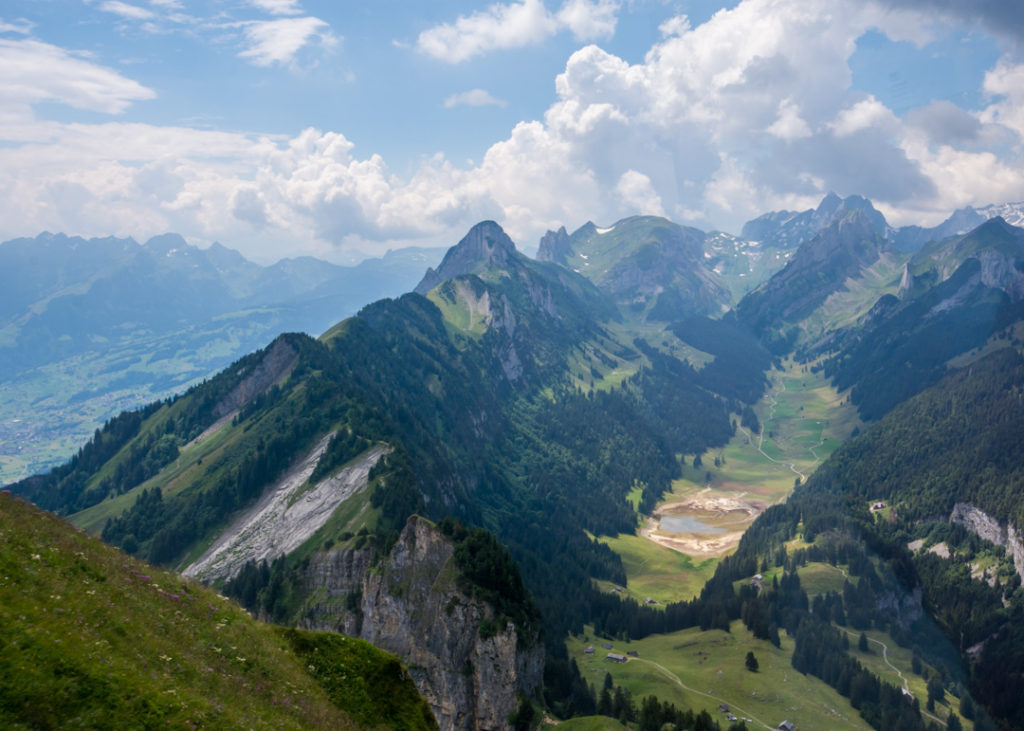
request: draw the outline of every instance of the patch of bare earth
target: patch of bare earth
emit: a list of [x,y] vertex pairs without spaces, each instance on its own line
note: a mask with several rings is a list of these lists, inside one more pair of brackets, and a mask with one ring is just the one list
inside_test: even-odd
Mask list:
[[[706,489],[681,501],[665,503],[656,508],[644,527],[640,529],[640,535],[658,544],[699,559],[720,557],[734,550],[746,529],[769,504],[763,501],[743,494],[734,496],[718,494]],[[716,530],[716,532],[670,532],[662,528],[661,519],[665,517],[685,517],[693,518]]]

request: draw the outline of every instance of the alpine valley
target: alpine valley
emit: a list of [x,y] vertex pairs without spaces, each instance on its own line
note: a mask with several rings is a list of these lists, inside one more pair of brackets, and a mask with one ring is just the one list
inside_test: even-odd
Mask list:
[[[938,228],[892,228],[867,199],[828,195],[814,211],[769,213],[746,224],[739,238],[646,216],[546,233],[531,259],[494,222],[477,223],[409,293],[369,304],[317,337],[289,332],[188,389],[110,418],[67,463],[11,484],[0,500],[0,677],[4,678],[0,723],[25,727],[106,726],[133,715],[149,725],[236,727],[241,723],[306,727],[337,723],[390,728],[525,729],[563,721],[567,729],[833,728],[838,729],[1024,728],[1024,264],[1024,204],[958,211]],[[62,312],[55,285],[22,298],[17,343],[40,337],[43,350],[24,349],[6,378],[61,355],[77,333],[94,341],[114,334],[46,323]],[[180,326],[192,319],[189,293],[169,273],[153,278],[168,295],[159,313]],[[199,252],[161,238],[141,248],[167,259],[172,248],[208,263],[225,251]],[[307,305],[310,285],[281,270],[275,289]],[[154,266],[124,241],[78,242],[75,257],[96,246],[121,247],[134,267]],[[182,359],[194,345],[171,328],[158,346]],[[217,310],[236,312],[257,287],[253,285]],[[67,283],[85,298],[100,308],[96,286]]]

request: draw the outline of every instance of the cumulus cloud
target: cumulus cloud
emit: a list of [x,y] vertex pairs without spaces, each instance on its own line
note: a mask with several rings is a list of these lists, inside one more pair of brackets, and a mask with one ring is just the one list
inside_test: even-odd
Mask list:
[[622,3],[618,0],[566,0],[555,17],[559,24],[569,30],[577,40],[593,40],[603,38],[609,38],[614,35],[617,23],[617,14]]
[[937,14],[953,20],[980,24],[989,32],[1010,40],[1019,45],[1024,43],[1024,4],[1011,0],[973,0],[969,3],[958,0],[885,0],[884,5],[890,8],[915,10],[931,16]]
[[664,216],[665,212],[660,198],[653,186],[650,178],[646,175],[634,170],[627,170],[620,178],[615,187],[616,193],[622,198],[625,205],[635,210],[639,214]]
[[453,94],[445,100],[444,105],[447,108],[453,108],[457,106],[470,106],[475,107],[492,105],[502,107],[507,107],[507,101],[496,98],[484,89],[474,89],[469,91]]
[[[958,206],[1024,199],[1024,66],[1007,56],[984,77],[989,106],[973,114],[946,102],[933,102],[900,118],[875,97],[853,90],[849,61],[859,37],[871,28],[906,37],[911,10],[833,0],[745,0],[694,28],[681,16],[662,26],[663,34],[640,63],[631,63],[592,44],[573,53],[555,84],[557,99],[539,120],[519,123],[475,165],[459,166],[437,154],[409,173],[397,175],[378,154],[359,149],[340,132],[308,129],[294,136],[271,136],[133,124],[66,124],[32,119],[30,105],[51,100],[113,114],[153,93],[117,73],[55,47],[33,41],[0,41],[0,230],[0,235],[47,229],[95,235],[114,233],[141,236],[173,229],[197,241],[246,242],[265,258],[297,252],[281,246],[387,247],[399,241],[450,243],[480,218],[495,218],[528,247],[544,229],[640,213],[657,213],[695,224],[737,231],[746,219],[775,208],[810,208],[828,190],[867,195],[897,224],[937,221]],[[538,0],[525,0],[475,13],[442,46],[454,61],[495,47],[493,22],[512,12],[522,39],[561,21]],[[253,62],[285,63],[326,29],[318,23],[250,39]],[[449,98],[447,106],[498,101],[480,89]],[[288,17],[270,23],[299,23],[308,19]]]
[[986,74],[983,89],[997,100],[984,110],[982,117],[984,121],[1001,125],[1013,130],[1024,142],[1024,63],[1015,63],[1005,58],[999,62],[995,68]]
[[418,36],[416,47],[421,52],[443,61],[457,63],[493,50],[515,48],[537,44],[563,30],[569,30],[579,41],[611,37],[615,30],[621,0],[567,0],[555,14],[551,13],[542,0],[522,0],[506,4],[496,3],[481,11],[458,17],[454,23],[445,23],[425,30]]
[[910,110],[907,115],[907,124],[922,131],[933,143],[943,145],[960,145],[972,143],[979,139],[982,129],[982,124],[976,116],[946,100],[936,100],[923,107]]
[[243,30],[247,45],[238,55],[258,66],[269,66],[276,63],[287,66],[294,65],[297,54],[306,46],[314,41],[318,41],[327,48],[336,45],[337,39],[331,32],[327,23],[317,17],[303,17],[301,18],[287,18],[269,21],[256,21],[243,24]]
[[840,110],[835,119],[830,125],[837,137],[843,138],[865,129],[894,129],[898,123],[896,117],[887,107],[871,95],[847,108]]

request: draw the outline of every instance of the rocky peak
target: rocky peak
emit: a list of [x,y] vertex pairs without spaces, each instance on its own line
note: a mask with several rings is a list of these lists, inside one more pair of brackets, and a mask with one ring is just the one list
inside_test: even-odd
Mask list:
[[144,245],[147,250],[156,255],[167,255],[174,250],[185,251],[192,248],[187,243],[181,235],[174,233],[167,233],[150,238]]
[[856,277],[860,271],[874,263],[886,248],[885,240],[875,231],[869,218],[861,209],[837,211],[831,224],[800,246],[785,268],[740,302],[736,309],[742,320],[759,330],[781,320],[796,321],[808,314],[832,293],[844,287],[847,278]]
[[493,221],[484,221],[473,226],[463,239],[448,251],[437,270],[429,268],[421,281],[414,290],[417,294],[425,294],[442,282],[461,275],[477,272],[489,267],[506,268],[511,259],[517,254],[515,245],[501,227]]
[[572,253],[570,238],[564,226],[555,231],[548,230],[540,240],[537,256],[538,261],[548,261],[564,265]]

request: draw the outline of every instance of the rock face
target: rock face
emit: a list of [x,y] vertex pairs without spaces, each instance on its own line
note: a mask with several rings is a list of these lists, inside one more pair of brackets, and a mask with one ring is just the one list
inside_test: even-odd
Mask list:
[[844,199],[831,192],[822,199],[817,208],[800,212],[780,211],[767,213],[744,224],[740,238],[762,242],[767,247],[790,248],[809,240],[847,212],[856,210],[862,213],[873,231],[880,236],[890,236],[893,232],[880,212],[875,209],[869,200],[857,195],[852,195]]
[[218,419],[229,414],[245,405],[282,378],[297,362],[298,352],[283,338],[278,338],[267,350],[261,361],[245,377],[215,408],[214,415]]
[[999,521],[973,505],[966,503],[956,503],[950,516],[950,522],[962,525],[980,537],[993,543],[1005,547],[1013,557],[1016,571],[1024,579],[1024,538],[1015,528],[1011,522],[1004,527]]
[[501,227],[493,221],[484,221],[475,225],[459,243],[448,251],[437,270],[429,268],[421,281],[414,290],[417,294],[425,294],[443,281],[465,274],[476,272],[482,267],[492,266],[500,269],[507,267],[509,260],[516,252],[515,245]]
[[571,242],[565,227],[561,226],[557,231],[548,230],[540,240],[537,256],[538,261],[548,261],[564,265],[572,252]]
[[312,629],[343,631],[360,637],[403,658],[420,693],[426,699],[443,731],[478,731],[508,728],[508,716],[516,710],[519,695],[536,693],[543,676],[544,651],[537,637],[521,638],[511,622],[491,638],[481,638],[480,623],[495,616],[490,605],[465,595],[458,587],[459,574],[453,558],[454,545],[430,522],[416,516],[410,519],[387,559],[371,570],[369,551],[342,551],[313,556],[306,572],[307,589],[318,598],[305,614],[305,625]]
[[271,561],[294,550],[326,523],[339,505],[358,491],[367,487],[371,470],[389,449],[386,445],[376,444],[334,474],[305,489],[311,475],[333,436],[333,432],[321,439],[314,449],[266,491],[257,505],[237,519],[200,558],[184,569],[183,575],[196,577],[206,582],[234,577],[247,561]]

